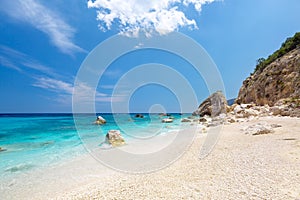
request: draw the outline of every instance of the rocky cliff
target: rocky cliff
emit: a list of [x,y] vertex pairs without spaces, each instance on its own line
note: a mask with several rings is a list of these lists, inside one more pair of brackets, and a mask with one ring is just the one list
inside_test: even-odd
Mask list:
[[[300,97],[300,53],[299,36],[298,32],[294,37],[294,38],[290,38],[282,45],[281,49],[277,51],[266,60],[264,58],[262,63],[258,65],[255,72],[243,82],[243,84],[239,92],[238,98],[236,99],[236,103],[240,104],[243,103],[254,103],[257,105],[267,105],[273,106],[280,100],[288,98],[299,99]],[[282,48],[285,47],[286,43],[295,38],[296,36],[298,37],[292,45],[288,44],[290,47],[282,51]],[[278,54],[274,59],[274,56],[276,53]]]

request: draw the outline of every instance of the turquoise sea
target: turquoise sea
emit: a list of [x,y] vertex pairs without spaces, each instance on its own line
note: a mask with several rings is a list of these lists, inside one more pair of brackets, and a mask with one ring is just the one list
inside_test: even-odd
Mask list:
[[187,124],[181,123],[181,119],[191,114],[171,114],[175,121],[172,123],[162,123],[161,120],[167,117],[156,114],[143,114],[145,118],[136,118],[134,114],[98,114],[104,117],[108,122],[104,125],[96,125],[93,123],[96,118],[96,114],[84,114],[76,115],[75,122],[73,114],[0,114],[0,145],[5,151],[0,151],[0,179],[5,177],[7,178],[16,176],[34,169],[52,166],[76,157],[88,152],[82,144],[90,143],[93,148],[102,148],[106,133],[112,129],[120,130],[126,141],[130,143],[130,140],[137,137],[144,138],[155,135],[162,134],[166,134],[171,131],[181,129]]

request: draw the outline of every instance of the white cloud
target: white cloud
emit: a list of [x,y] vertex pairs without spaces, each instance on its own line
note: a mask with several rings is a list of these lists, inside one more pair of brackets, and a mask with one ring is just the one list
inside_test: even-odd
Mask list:
[[153,32],[157,32],[162,35],[167,34],[176,30],[180,27],[187,26],[193,28],[197,28],[197,25],[194,19],[188,19],[182,8],[183,6],[187,8],[192,5],[196,11],[201,12],[202,5],[216,1],[214,0],[142,0],[88,0],[88,8],[97,8],[97,18],[100,22],[99,27],[102,31],[109,30],[115,22],[119,24],[120,33],[126,35],[136,37],[140,31],[145,32],[149,37]]
[[21,68],[20,68],[17,66],[11,61],[5,57],[0,55],[0,65],[2,66],[16,70],[20,72],[22,71]]
[[68,24],[56,13],[35,0],[14,0],[12,1],[8,1],[4,2],[0,9],[15,19],[28,23],[37,29],[43,32],[48,35],[50,39],[52,44],[59,48],[61,52],[71,54],[74,52],[86,52],[81,48],[72,42],[75,31],[75,29]]
[[72,94],[73,92],[73,88],[72,84],[68,83],[58,80],[46,77],[39,77],[38,79],[37,77],[37,82],[33,84],[33,86],[42,88],[51,90],[52,91],[61,93],[66,94]]
[[37,77],[35,82],[32,86],[41,88],[49,90],[58,94],[58,98],[54,100],[60,102],[64,102],[70,104],[72,101],[72,96],[74,92],[76,92],[75,97],[77,98],[74,100],[78,103],[90,103],[94,101],[97,102],[109,102],[118,101],[118,102],[123,100],[123,96],[110,96],[107,94],[98,92],[86,83],[81,82],[76,85],[76,90],[73,84],[59,80],[47,77]]
[[33,59],[29,56],[28,55],[16,50],[3,45],[0,45],[0,64],[3,66],[19,71],[19,72],[23,72],[23,68],[25,67],[48,75],[57,76],[57,74],[53,72],[54,71],[50,68],[41,64],[37,61]]

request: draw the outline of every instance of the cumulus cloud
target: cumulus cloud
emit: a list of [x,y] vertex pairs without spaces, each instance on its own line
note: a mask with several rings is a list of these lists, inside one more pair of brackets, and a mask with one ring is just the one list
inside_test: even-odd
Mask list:
[[12,1],[5,1],[1,6],[0,10],[5,13],[9,16],[17,20],[22,21],[28,23],[37,29],[43,32],[48,35],[50,39],[52,44],[54,45],[64,53],[71,54],[74,52],[86,52],[72,41],[75,31],[75,29],[68,24],[63,20],[59,14],[41,4],[41,3],[35,0],[14,0]]
[[[117,24],[121,34],[136,37],[141,31],[145,32],[148,36],[156,32],[162,35],[167,34],[176,30],[180,27],[186,26],[192,28],[197,28],[196,20],[188,18],[183,10],[187,10],[189,8],[194,8],[197,12],[201,12],[202,5],[212,2],[216,0],[124,0],[88,0],[88,7],[97,9],[97,18],[100,22],[99,27],[102,31],[110,30],[114,24]],[[185,7],[185,9],[181,8]]]

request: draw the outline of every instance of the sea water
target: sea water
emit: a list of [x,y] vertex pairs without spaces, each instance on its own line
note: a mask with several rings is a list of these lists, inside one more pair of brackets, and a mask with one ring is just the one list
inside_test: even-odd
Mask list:
[[146,139],[161,134],[167,134],[172,131],[182,129],[187,124],[181,123],[181,118],[189,116],[189,114],[179,115],[181,114],[171,114],[175,121],[172,123],[162,123],[161,120],[167,117],[156,114],[143,114],[144,118],[136,118],[134,114],[100,114],[106,119],[107,123],[103,125],[95,125],[94,122],[96,118],[96,114],[81,114],[77,115],[69,114],[0,114],[0,145],[5,151],[0,151],[0,178],[7,178],[16,176],[34,169],[56,165],[88,152],[89,148],[102,148],[106,147],[104,142],[106,133],[110,130],[119,130],[129,145],[132,138]]

